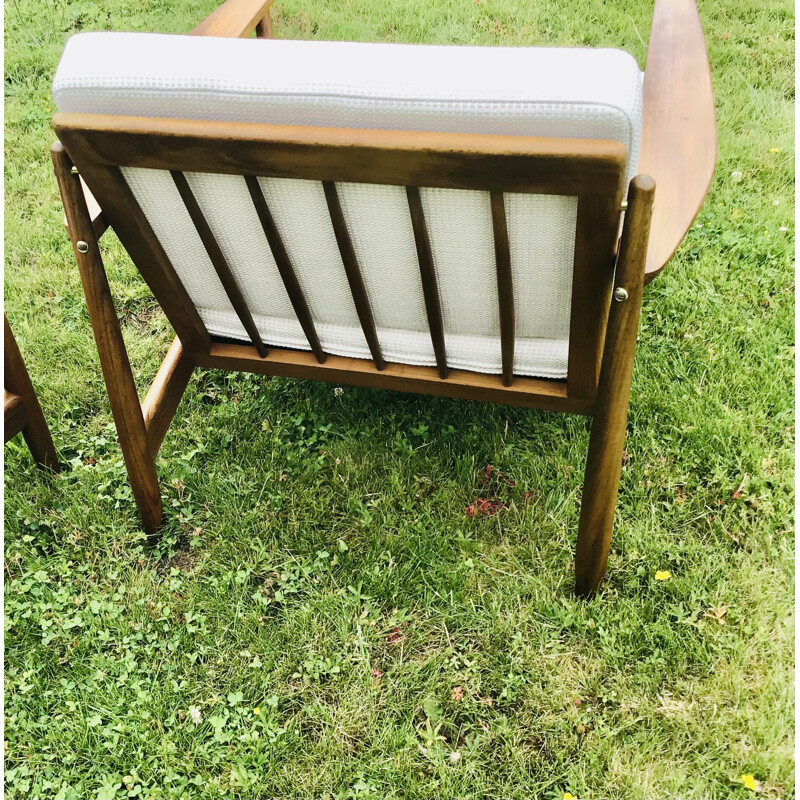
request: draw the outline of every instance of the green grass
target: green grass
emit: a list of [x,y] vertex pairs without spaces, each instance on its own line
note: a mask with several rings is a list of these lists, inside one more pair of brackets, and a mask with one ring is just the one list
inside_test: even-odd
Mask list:
[[[77,29],[186,31],[212,9],[214,0],[11,0],[6,7],[6,307],[67,468],[55,478],[36,471],[19,437],[5,447],[6,787],[8,798],[239,797],[562,798],[753,798],[737,778],[753,773],[768,797],[793,797],[793,39],[793,9],[789,0],[713,0],[701,3],[718,104],[719,163],[711,194],[676,258],[645,294],[620,497],[608,579],[591,604],[573,599],[571,564],[589,425],[582,418],[350,388],[338,397],[328,385],[203,371],[192,382],[159,458],[166,512],[165,537],[154,549],[145,546],[123,467],[49,160],[50,81],[64,42]],[[591,0],[277,0],[274,16],[278,37],[496,44],[577,44],[627,47],[643,63],[652,3]],[[103,247],[135,373],[145,387],[171,339],[168,326],[116,240],[109,234]],[[496,517],[470,519],[464,510],[475,498],[497,496],[506,506]],[[656,570],[670,570],[670,581],[654,581]]]

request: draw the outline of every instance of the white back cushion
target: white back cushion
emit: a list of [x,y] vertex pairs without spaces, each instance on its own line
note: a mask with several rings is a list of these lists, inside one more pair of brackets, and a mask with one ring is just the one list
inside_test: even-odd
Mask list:
[[[467,47],[276,40],[243,40],[147,34],[95,33],[78,35],[69,40],[54,80],[54,96],[60,111],[305,125],[487,133],[616,140],[629,151],[628,177],[636,172],[641,124],[641,73],[633,57],[621,51],[596,49]],[[515,372],[557,379],[566,377],[577,198],[509,193],[505,195],[516,310]],[[421,188],[442,303],[448,362],[454,368],[501,372],[499,318],[490,207],[486,192]],[[345,218],[363,274],[385,359],[413,364],[435,364],[405,191],[402,187],[341,183],[338,188]],[[261,186],[307,299],[324,349],[330,353],[368,358],[370,354],[358,321],[319,182],[262,178]],[[238,282],[265,343],[308,349],[241,177],[190,173],[188,180]],[[211,333],[247,340],[167,171],[123,168],[125,176]]]

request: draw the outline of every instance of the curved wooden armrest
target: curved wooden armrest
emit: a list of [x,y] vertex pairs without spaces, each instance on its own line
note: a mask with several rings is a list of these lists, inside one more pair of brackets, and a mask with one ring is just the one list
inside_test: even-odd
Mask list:
[[191,31],[191,35],[238,38],[247,37],[256,29],[259,36],[263,38],[271,38],[271,28],[269,14],[269,8],[274,0],[227,0]]
[[644,78],[644,105],[642,138],[638,173],[651,175],[657,184],[646,266],[646,282],[657,275],[676,250],[700,208],[709,189],[716,162],[716,126],[711,78],[706,48],[695,0],[657,0],[652,25]]

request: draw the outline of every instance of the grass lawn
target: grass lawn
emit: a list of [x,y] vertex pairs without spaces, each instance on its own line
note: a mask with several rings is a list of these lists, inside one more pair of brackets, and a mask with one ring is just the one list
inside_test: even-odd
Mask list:
[[[739,777],[753,774],[765,797],[793,797],[793,378],[794,374],[793,11],[790,0],[700,0],[719,110],[719,165],[709,199],[675,259],[645,294],[620,497],[608,579],[593,603],[572,598],[572,561],[589,424],[586,419],[466,402],[205,371],[194,378],[158,459],[167,516],[163,540],[154,548],[145,546],[120,454],[49,158],[52,76],[66,38],[78,30],[186,31],[213,9],[214,0],[11,0],[6,6],[6,308],[67,468],[55,478],[36,470],[19,436],[5,447],[5,681],[6,796],[10,798],[564,798],[755,798]],[[643,66],[653,2],[582,0],[277,0],[274,15],[277,37],[510,45],[567,44],[626,47]],[[112,233],[103,247],[135,373],[145,388],[172,338],[168,325]],[[501,514],[470,518],[464,510],[479,497],[501,499]]]

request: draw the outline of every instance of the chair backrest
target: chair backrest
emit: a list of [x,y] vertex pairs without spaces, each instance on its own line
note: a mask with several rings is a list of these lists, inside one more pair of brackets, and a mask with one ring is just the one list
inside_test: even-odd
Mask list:
[[186,345],[204,328],[213,336],[373,360],[379,369],[385,361],[495,373],[566,380],[570,396],[592,398],[596,387],[624,186],[636,167],[641,119],[641,74],[632,57],[619,51],[547,48],[484,48],[210,39],[140,34],[85,34],[70,40],[55,78],[56,132]]

